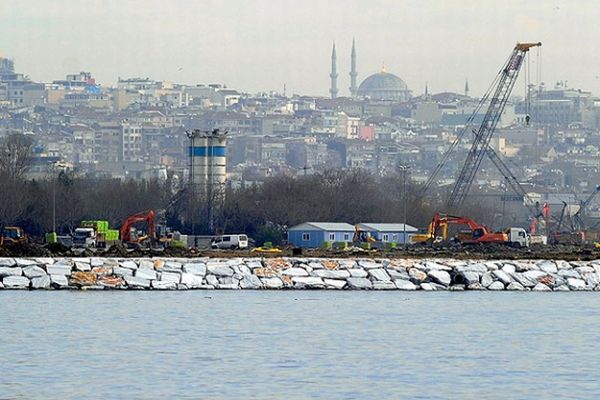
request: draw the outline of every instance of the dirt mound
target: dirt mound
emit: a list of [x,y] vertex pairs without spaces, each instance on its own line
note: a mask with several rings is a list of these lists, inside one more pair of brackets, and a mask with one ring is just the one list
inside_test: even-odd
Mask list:
[[0,256],[5,257],[48,257],[53,255],[53,252],[43,246],[32,244],[26,243],[28,244],[20,244],[8,245],[0,248]]
[[408,248],[363,250],[359,248],[351,248],[346,250],[310,249],[294,249],[290,247],[283,248],[282,253],[260,253],[247,250],[206,250],[175,248],[157,249],[139,248],[131,249],[119,244],[113,245],[106,249],[70,249],[59,244],[43,245],[27,244],[8,246],[0,248],[0,257],[115,257],[119,258],[158,257],[179,257],[184,258],[203,257],[226,258],[255,257],[273,258],[286,257],[352,258],[360,257],[387,258],[442,258],[475,259],[559,259],[570,261],[587,261],[600,258],[600,250],[592,246],[564,245],[552,245],[546,246],[538,245],[527,248],[516,249],[501,245],[460,245],[456,244],[428,246],[424,245],[409,246]]

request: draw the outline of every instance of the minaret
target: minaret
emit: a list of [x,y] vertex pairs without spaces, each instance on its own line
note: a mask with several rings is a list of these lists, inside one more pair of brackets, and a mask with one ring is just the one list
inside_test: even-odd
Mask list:
[[469,91],[468,78],[465,79],[464,95],[467,96],[468,96]]
[[428,84],[426,81],[425,86],[425,91],[424,93],[425,97],[428,97],[429,93],[428,88]]
[[349,90],[350,90],[351,97],[356,97],[357,91],[356,81],[357,77],[356,62],[356,58],[355,41],[353,37],[351,56],[351,66],[349,76],[350,74],[350,86]]
[[334,99],[336,98],[338,93],[337,82],[337,77],[338,77],[336,65],[336,53],[335,42],[333,45],[331,60],[331,71],[330,75],[331,81],[331,85],[330,90],[331,98]]

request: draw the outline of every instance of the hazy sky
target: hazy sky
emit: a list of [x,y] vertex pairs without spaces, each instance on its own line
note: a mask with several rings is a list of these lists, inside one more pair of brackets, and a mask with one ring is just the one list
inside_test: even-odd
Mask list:
[[[558,80],[568,80],[570,86],[587,89],[600,95],[600,6],[593,0],[550,1],[474,0],[433,1],[349,0],[59,0],[0,0],[0,54],[14,59],[18,70],[39,81],[50,81],[78,71],[90,71],[102,85],[113,85],[119,77],[144,77],[186,83],[220,82],[247,92],[279,90],[287,83],[288,93],[328,95],[331,44],[335,40],[337,46],[340,95],[348,95],[350,46],[354,36],[357,44],[359,81],[380,70],[383,62],[387,70],[403,78],[416,95],[422,93],[426,80],[431,91],[461,91],[468,76],[472,94],[479,94],[486,88],[517,41],[542,41],[542,79],[552,85]],[[514,89],[517,94],[525,91],[522,84]]]

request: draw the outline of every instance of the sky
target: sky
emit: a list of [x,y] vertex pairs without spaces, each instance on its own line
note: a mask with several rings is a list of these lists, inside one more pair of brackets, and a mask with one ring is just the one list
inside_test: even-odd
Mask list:
[[[79,71],[90,71],[103,86],[115,85],[118,77],[146,77],[180,83],[222,83],[245,92],[282,91],[285,83],[288,94],[328,95],[331,46],[336,41],[340,95],[348,95],[351,39],[356,39],[359,82],[385,65],[386,70],[401,77],[416,95],[423,93],[426,81],[431,92],[451,91],[462,92],[467,77],[473,96],[483,93],[517,42],[541,41],[543,45],[539,59],[536,50],[530,54],[531,82],[537,82],[537,61],[541,60],[541,80],[552,87],[558,81],[568,81],[568,86],[600,93],[600,52],[596,49],[600,34],[600,8],[594,0],[549,1],[439,0],[70,0],[0,0],[0,55],[14,59],[17,71],[29,75],[33,80],[48,82]],[[515,92],[525,92],[524,82]]]

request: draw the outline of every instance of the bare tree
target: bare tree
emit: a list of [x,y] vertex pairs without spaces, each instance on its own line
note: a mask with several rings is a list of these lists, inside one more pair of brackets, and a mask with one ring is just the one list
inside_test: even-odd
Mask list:
[[4,139],[0,145],[0,173],[5,177],[16,179],[21,178],[30,164],[31,160],[31,155],[33,147],[33,140],[29,137],[22,134],[13,134]]

